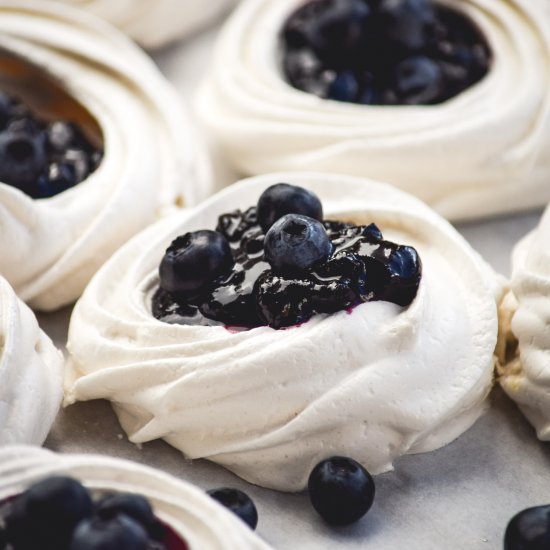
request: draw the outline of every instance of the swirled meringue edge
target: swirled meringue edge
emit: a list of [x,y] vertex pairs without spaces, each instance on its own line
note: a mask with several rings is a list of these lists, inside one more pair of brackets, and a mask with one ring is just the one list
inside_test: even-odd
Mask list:
[[486,35],[494,54],[492,69],[482,81],[445,103],[433,106],[364,106],[323,99],[292,88],[283,78],[279,67],[278,38],[284,20],[299,4],[299,0],[247,0],[237,8],[220,34],[210,71],[196,98],[197,109],[208,130],[218,142],[228,161],[244,174],[258,174],[280,169],[343,172],[387,181],[419,197],[449,219],[469,219],[546,204],[550,198],[546,177],[550,167],[550,26],[546,24],[550,10],[543,0],[499,2],[488,0],[445,0],[440,3],[466,12]]
[[550,210],[547,209],[537,227],[517,243],[512,253],[512,274],[509,292],[503,304],[505,310],[507,322],[504,328],[508,340],[507,353],[502,359],[499,374],[499,383],[510,398],[514,400],[535,429],[539,440],[550,441],[550,338],[549,334],[550,318],[550,253],[548,249],[548,240],[550,233]]
[[56,349],[47,335],[40,329],[33,313],[24,303],[19,300],[5,279],[0,278],[0,445],[17,443],[42,444],[52,425],[61,404],[62,395],[64,359],[60,351]]
[[151,503],[157,516],[177,532],[187,543],[190,550],[266,550],[270,548],[239,519],[217,503],[197,487],[155,469],[126,460],[93,454],[57,454],[43,449],[21,446],[8,446],[0,449],[0,499],[18,494],[31,484],[51,475],[67,475],[80,480],[92,491],[107,491],[137,493],[146,497]]
[[105,155],[99,168],[79,185],[50,199],[32,200],[17,189],[0,183],[0,248],[2,255],[0,270],[24,300],[37,309],[51,310],[72,302],[78,297],[94,272],[121,244],[160,216],[183,204],[191,206],[210,192],[209,169],[199,136],[194,135],[180,99],[149,58],[127,38],[103,21],[76,9],[42,0],[0,0],[0,46],[50,75],[95,118],[103,132]]
[[[501,298],[502,282],[451,226],[420,201],[392,187],[358,178],[310,173],[281,173],[255,177],[229,187],[179,219],[167,219],[145,231],[116,253],[92,281],[74,310],[70,325],[68,346],[71,356],[65,384],[66,403],[97,398],[109,398],[130,440],[137,443],[162,437],[191,458],[207,458],[221,464],[255,484],[286,491],[302,490],[315,463],[335,453],[354,457],[375,474],[391,469],[393,461],[401,455],[432,450],[450,442],[471,426],[487,406],[485,399],[491,387],[498,326],[496,302]],[[365,303],[352,311],[318,316],[298,327],[280,331],[262,327],[237,334],[220,327],[196,327],[164,324],[152,317],[150,299],[158,282],[156,271],[164,250],[173,238],[186,231],[214,226],[218,214],[253,203],[264,188],[281,180],[313,189],[323,201],[326,217],[380,225],[386,239],[417,247],[425,268],[418,296],[406,310],[385,302]]]
[[236,0],[212,0],[207,3],[196,0],[115,0],[60,0],[63,2],[88,11],[108,21],[133,38],[144,47],[153,49],[161,47],[175,40],[195,32],[220,16],[235,4]]

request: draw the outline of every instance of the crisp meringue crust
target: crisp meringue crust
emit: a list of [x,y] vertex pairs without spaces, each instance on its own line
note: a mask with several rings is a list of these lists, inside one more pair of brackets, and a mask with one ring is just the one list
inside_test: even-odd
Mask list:
[[503,359],[503,365],[501,370],[500,383],[504,390],[519,406],[525,415],[535,428],[539,439],[550,442],[550,336],[548,328],[550,321],[550,251],[548,245],[550,234],[550,209],[547,208],[537,228],[521,240],[514,249],[512,257],[512,275],[509,294],[503,303],[505,310],[504,319],[510,320],[505,329],[508,333],[508,339],[518,346],[514,354]]
[[187,543],[190,550],[269,550],[269,546],[260,539],[238,518],[218,504],[197,487],[149,467],[128,461],[99,455],[88,454],[84,455],[56,454],[43,449],[20,446],[8,446],[0,450],[0,499],[18,494],[32,483],[52,475],[67,475],[80,480],[92,491],[106,491],[136,493],[144,496],[150,501],[157,516],[173,528]]
[[13,290],[5,280],[0,276],[0,445],[19,443],[42,444],[52,425],[61,403],[63,379],[63,357],[43,331],[39,328],[36,318],[30,309],[18,299]]
[[236,10],[221,34],[215,52],[212,69],[197,98],[198,110],[213,135],[217,138],[229,161],[243,173],[256,174],[276,170],[318,170],[379,178],[418,196],[449,219],[470,218],[546,204],[550,198],[546,175],[550,167],[550,46],[549,5],[542,0],[511,0],[507,2],[488,0],[443,0],[443,4],[464,11],[485,34],[493,52],[493,63],[489,73],[482,81],[445,103],[434,106],[365,106],[322,99],[293,88],[285,81],[280,68],[279,34],[285,19],[303,0],[247,0]]
[[[485,408],[485,398],[492,384],[493,355],[497,332],[495,295],[499,291],[497,277],[450,225],[419,201],[389,186],[348,176],[284,173],[252,178],[228,188],[182,217],[164,220],[138,236],[116,254],[95,277],[74,310],[69,332],[70,363],[66,383],[66,402],[99,398],[111,399],[122,425],[134,443],[164,438],[190,458],[207,458],[223,465],[253,483],[285,491],[303,490],[313,465],[330,455],[347,455],[361,462],[374,474],[390,469],[394,459],[404,454],[431,450],[450,442],[471,426]],[[263,327],[235,334],[224,328],[171,325],[156,320],[151,313],[151,296],[158,284],[157,269],[164,250],[176,236],[190,230],[215,227],[218,214],[254,204],[264,189],[281,180],[311,189],[321,197],[326,218],[377,224],[387,239],[416,247],[424,265],[418,297],[406,310],[388,302],[372,302],[331,315],[319,315],[304,324],[284,331]]]
[[206,2],[198,0],[62,0],[61,1],[89,11],[105,19],[118,27],[145,47],[154,48],[162,46],[171,41],[189,34],[206,24],[234,4],[236,0],[210,0]]
[[96,119],[103,134],[106,153],[99,168],[79,185],[50,199],[33,200],[15,188],[0,183],[0,271],[10,282],[20,296],[34,308],[53,309],[71,302],[77,298],[93,273],[119,246],[177,202],[190,205],[201,199],[209,190],[201,184],[204,175],[201,152],[197,150],[186,116],[174,91],[147,57],[125,37],[109,26],[85,13],[46,1],[0,0],[0,47],[27,62],[38,66],[57,80]]

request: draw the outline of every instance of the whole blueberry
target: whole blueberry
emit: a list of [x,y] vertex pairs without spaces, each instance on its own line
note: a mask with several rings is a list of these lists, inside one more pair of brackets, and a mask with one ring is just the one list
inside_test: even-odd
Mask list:
[[138,522],[127,516],[122,514],[108,520],[104,520],[98,517],[87,519],[81,522],[76,528],[70,542],[69,550],[148,550],[149,546],[149,538],[144,528]]
[[43,138],[40,134],[36,134],[24,132],[14,132],[7,130],[0,134],[0,181],[16,187],[23,188],[34,184],[39,176],[46,169],[46,157]]
[[365,468],[352,459],[337,456],[322,461],[314,468],[309,477],[308,484],[309,495],[312,504],[315,509],[327,523],[335,525],[347,525],[356,521],[366,514],[371,507],[375,496],[375,486],[372,478]]
[[258,516],[256,506],[250,497],[242,491],[232,488],[220,488],[208,491],[209,496],[210,496],[224,506],[234,513],[249,526],[253,531],[256,527],[258,522]]
[[427,45],[430,29],[435,25],[436,19],[435,12],[430,0],[382,0],[377,8],[381,31],[389,43],[401,50],[414,52],[422,49]]
[[332,245],[325,229],[321,222],[303,215],[289,214],[280,219],[270,228],[265,237],[264,250],[265,259],[276,273],[294,273],[302,271],[328,259],[332,250]]
[[340,101],[352,102],[356,100],[359,89],[358,81],[352,71],[344,71],[338,74],[330,86],[328,93],[328,98]]
[[547,550],[550,546],[550,505],[546,505],[529,508],[524,510],[515,515],[510,521],[506,529],[504,540],[504,550]]
[[234,262],[230,246],[226,238],[218,232],[209,230],[201,230],[190,232],[175,239],[167,250],[161,262],[159,270],[160,286],[166,291],[190,297],[196,296],[218,277],[227,273],[232,269]]
[[279,183],[271,186],[262,193],[258,201],[257,208],[257,214],[258,222],[265,233],[279,219],[287,214],[300,214],[317,220],[322,222],[323,216],[323,211],[321,203],[318,197],[312,192],[301,187],[295,186],[285,183]]
[[75,128],[71,123],[64,121],[56,121],[49,124],[46,130],[47,142],[52,151],[58,153],[62,153],[71,146],[75,138]]
[[328,61],[336,62],[354,53],[356,49],[360,48],[363,30],[370,12],[368,5],[362,0],[329,0],[324,2],[324,8],[318,15],[311,26],[308,35],[309,43],[317,55]]
[[435,102],[442,95],[443,91],[444,82],[442,70],[436,62],[425,56],[416,56],[405,59],[397,65],[395,72],[395,86],[404,104],[427,104]]
[[15,548],[21,548],[25,550],[41,550],[45,548],[65,548],[68,543],[77,524],[92,514],[93,510],[93,503],[87,490],[76,480],[66,477],[52,477],[36,483],[16,498],[11,505],[5,517],[6,531],[6,537]]
[[154,513],[149,501],[141,495],[128,493],[118,493],[104,497],[96,504],[96,512],[99,517],[104,520],[109,520],[121,514],[128,516],[141,525],[151,537],[158,538],[162,536],[162,528]]
[[398,246],[391,253],[388,259],[388,266],[392,277],[397,277],[404,280],[409,280],[417,277],[421,269],[421,260],[415,248],[408,246]]

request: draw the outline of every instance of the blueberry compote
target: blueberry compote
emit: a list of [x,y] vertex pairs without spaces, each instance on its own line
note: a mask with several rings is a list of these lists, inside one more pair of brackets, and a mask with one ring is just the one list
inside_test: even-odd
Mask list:
[[103,152],[92,144],[75,124],[66,120],[48,121],[40,119],[23,103],[3,92],[0,92],[0,182],[16,187],[31,197],[39,199],[51,197],[80,183],[96,170],[102,158]]
[[188,550],[188,545],[174,530],[156,517],[148,500],[139,494],[127,493],[106,494],[96,498],[78,480],[63,476],[54,476],[38,481],[23,492],[0,502],[0,548],[10,550]]
[[438,104],[458,94],[483,78],[488,71],[491,60],[490,48],[483,35],[472,20],[463,14],[429,0],[310,0],[298,9],[288,18],[282,31],[283,69],[286,78],[292,86],[323,98],[369,105],[419,105]]
[[[320,201],[312,192],[287,184],[278,184],[266,189],[256,206],[219,216],[216,231],[199,231],[178,237],[167,250],[160,266],[160,285],[152,300],[153,315],[160,320],[171,323],[251,328],[266,325],[276,329],[297,325],[307,321],[316,314],[347,310],[368,301],[383,300],[407,307],[416,296],[421,277],[421,261],[415,249],[386,241],[375,224],[362,226],[338,221],[324,220]],[[258,216],[259,211],[273,224],[265,230],[266,225]]]

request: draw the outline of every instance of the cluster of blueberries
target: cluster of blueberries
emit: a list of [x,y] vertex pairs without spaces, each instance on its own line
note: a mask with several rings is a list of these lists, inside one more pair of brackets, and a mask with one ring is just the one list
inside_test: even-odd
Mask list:
[[221,215],[216,231],[204,230],[187,233],[174,240],[164,255],[159,268],[159,288],[153,297],[152,311],[155,317],[165,322],[250,328],[261,326],[269,326],[276,329],[299,325],[319,313],[332,313],[350,309],[366,301],[383,300],[403,306],[409,305],[416,296],[422,273],[421,261],[414,248],[385,241],[376,225],[360,226],[334,221],[323,221],[323,209],[318,197],[307,189],[283,183],[270,186],[260,197],[256,207]]
[[[169,527],[157,519],[148,500],[141,495],[126,493],[109,494],[94,502],[88,490],[78,481],[70,477],[54,476],[39,481],[20,494],[0,504],[0,549],[9,550],[187,550],[187,543]],[[368,511],[373,503],[375,488],[372,478],[362,466],[350,458],[334,457],[323,461],[314,468],[309,479],[309,491],[312,505],[329,524],[344,525],[355,522]],[[209,495],[233,512],[254,530],[257,524],[258,516],[255,505],[245,493],[237,489],[222,488],[209,491]]]
[[68,189],[85,180],[98,166],[104,154],[92,145],[74,123],[63,121],[46,122],[37,118],[26,105],[5,93],[0,92],[0,182],[19,188],[34,199],[48,198]]
[[491,59],[490,49],[484,37],[473,21],[462,14],[428,0],[310,0],[293,13],[287,20],[282,33],[283,70],[289,83],[296,88],[320,97],[369,105],[419,105],[440,103],[454,96],[480,80],[487,73]]

